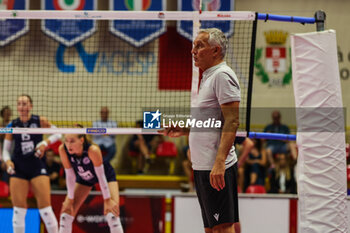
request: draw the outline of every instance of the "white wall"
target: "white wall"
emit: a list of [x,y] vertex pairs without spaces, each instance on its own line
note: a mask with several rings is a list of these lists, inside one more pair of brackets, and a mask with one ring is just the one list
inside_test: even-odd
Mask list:
[[[252,233],[256,232],[263,233],[289,233],[289,198],[259,198],[239,197],[239,216],[243,233]],[[181,196],[179,197],[175,197],[174,212],[174,233],[203,233],[203,224],[199,204],[196,196]]]
[[[268,198],[264,195],[255,195],[255,197],[249,197],[249,195],[240,195],[239,200],[239,208],[240,220],[242,228],[242,233],[289,233],[289,207],[290,199],[287,197],[293,197],[288,195],[284,197],[280,195],[274,196],[270,194]],[[203,233],[203,224],[199,204],[196,196],[189,196],[175,196],[174,201],[174,233]],[[347,202],[349,217],[350,215],[350,196]],[[350,220],[349,222],[349,230],[350,228]]]

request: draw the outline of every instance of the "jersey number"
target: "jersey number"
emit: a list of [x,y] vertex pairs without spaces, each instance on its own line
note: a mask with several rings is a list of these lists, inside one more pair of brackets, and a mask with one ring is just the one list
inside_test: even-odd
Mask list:
[[78,173],[81,178],[87,181],[92,179],[95,176],[90,172],[92,171],[84,171],[83,167],[81,166],[76,167],[78,168]]

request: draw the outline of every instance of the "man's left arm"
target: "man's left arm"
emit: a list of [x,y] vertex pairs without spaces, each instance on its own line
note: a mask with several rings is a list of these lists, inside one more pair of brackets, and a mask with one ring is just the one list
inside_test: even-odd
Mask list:
[[219,191],[225,187],[225,182],[224,178],[225,172],[225,161],[230,151],[235,140],[237,130],[239,126],[239,101],[229,102],[230,103],[221,104],[221,110],[223,114],[224,119],[224,123],[221,136],[220,144],[217,153],[215,162],[212,170],[210,174],[210,182],[212,187]]

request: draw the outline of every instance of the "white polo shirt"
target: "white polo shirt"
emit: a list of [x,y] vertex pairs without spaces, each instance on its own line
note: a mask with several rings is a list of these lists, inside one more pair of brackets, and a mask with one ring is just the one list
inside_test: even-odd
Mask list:
[[[213,111],[216,111],[215,116],[221,116],[221,110],[220,105],[232,102],[240,101],[240,89],[239,82],[235,73],[230,67],[226,65],[226,61],[219,64],[208,69],[203,73],[197,100],[197,108],[209,108]],[[199,132],[191,129],[189,136],[189,143],[191,154],[191,159],[193,170],[211,170],[214,164],[221,138],[221,130],[215,131],[213,130],[205,132]],[[225,162],[226,166],[226,170],[237,162],[237,157],[234,146],[233,144]]]
[[[106,149],[114,144],[115,144],[115,136],[113,135],[94,135],[93,138],[93,142],[99,145],[99,146],[103,145]],[[117,128],[117,124],[115,121],[109,120],[105,122],[105,121],[98,120],[98,121],[93,122],[93,127],[96,128]]]

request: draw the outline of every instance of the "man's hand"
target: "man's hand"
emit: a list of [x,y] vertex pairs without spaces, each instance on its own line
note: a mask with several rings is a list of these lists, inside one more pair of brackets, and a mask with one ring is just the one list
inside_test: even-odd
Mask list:
[[225,185],[224,174],[225,176],[225,161],[215,161],[213,168],[211,171],[210,176],[210,183],[212,187],[218,191],[224,189]]
[[185,128],[175,127],[167,127],[162,130],[159,130],[158,133],[160,133],[164,135],[164,136],[175,137],[179,137],[184,135],[188,135],[189,133],[189,129]]

